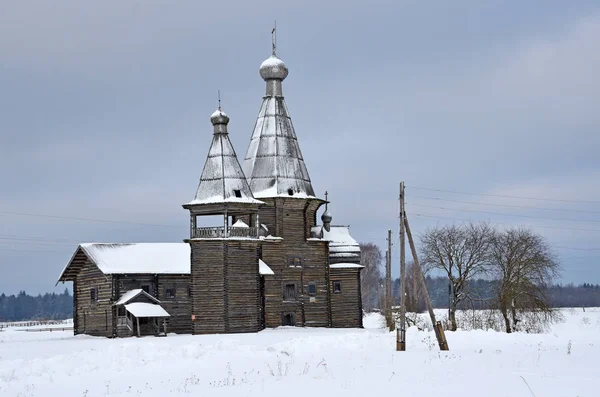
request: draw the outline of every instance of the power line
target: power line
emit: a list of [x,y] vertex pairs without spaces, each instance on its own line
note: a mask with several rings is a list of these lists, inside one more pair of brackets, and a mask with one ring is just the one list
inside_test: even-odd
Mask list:
[[558,199],[554,199],[534,197],[513,196],[505,195],[492,194],[482,193],[473,193],[456,191],[437,189],[412,186],[408,186],[414,189],[432,191],[448,193],[456,194],[495,197],[526,200],[547,201],[557,202],[572,203],[596,204],[600,204],[600,201],[576,200]]
[[79,221],[96,222],[118,224],[125,224],[143,226],[161,227],[176,228],[180,228],[180,226],[170,225],[155,224],[143,223],[124,221],[110,220],[89,218],[75,217],[62,216],[43,214],[38,214],[15,212],[9,212],[1,211],[0,215],[12,215],[21,216],[38,217],[58,219],[73,220]]
[[459,203],[481,205],[502,207],[513,208],[517,208],[535,210],[557,211],[564,212],[589,213],[596,214],[600,214],[600,211],[579,210],[573,209],[554,208],[534,207],[529,206],[509,205],[504,204],[484,203],[480,202],[464,201],[445,199],[437,197],[414,196],[413,194],[412,198],[426,199],[430,200],[434,200],[448,202]]
[[493,212],[487,211],[473,210],[453,208],[441,207],[434,206],[423,204],[417,204],[413,203],[412,206],[417,206],[438,209],[457,211],[469,212],[487,214],[504,216],[519,217],[547,220],[558,221],[586,222],[587,223],[600,223],[600,220],[583,220],[579,219],[559,218],[553,218],[543,217],[528,215],[512,214]]
[[[503,225],[512,225],[508,223],[487,221],[476,220],[470,219],[458,218],[442,217],[434,215],[426,214],[416,213],[413,215],[422,217],[442,219],[463,221],[472,222],[487,223]],[[541,228],[561,230],[587,231],[596,232],[600,232],[600,229],[583,229],[579,228],[559,227],[546,226],[536,225],[526,225],[533,228]]]

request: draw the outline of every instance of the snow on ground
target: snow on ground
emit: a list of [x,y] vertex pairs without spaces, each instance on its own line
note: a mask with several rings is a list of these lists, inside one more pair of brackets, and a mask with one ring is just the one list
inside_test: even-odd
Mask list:
[[433,332],[422,332],[413,326],[407,332],[407,352],[395,352],[395,334],[383,329],[383,319],[377,314],[366,315],[364,322],[366,329],[319,329],[283,327],[254,334],[155,337],[111,339],[72,335],[72,331],[28,332],[9,328],[0,332],[0,396],[75,396],[79,397],[149,395],[166,396],[266,396],[377,395],[385,393],[420,396],[561,396],[598,396],[600,392],[600,309],[564,310],[565,323],[554,325],[548,334],[507,334],[490,331],[468,331],[446,332],[451,351],[439,353]]

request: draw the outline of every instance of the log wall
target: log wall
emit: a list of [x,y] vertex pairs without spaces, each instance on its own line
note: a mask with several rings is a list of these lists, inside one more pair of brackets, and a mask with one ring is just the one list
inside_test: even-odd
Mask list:
[[[181,334],[188,334],[192,332],[190,286],[190,275],[166,275],[162,274],[158,276],[158,298],[161,302],[161,306],[172,316],[167,319],[167,332],[171,332]],[[166,295],[166,288],[175,288],[175,298],[169,298]]]
[[[347,269],[330,269],[331,308],[332,316],[332,327],[339,328],[355,327],[362,328],[362,306],[360,286],[360,269],[351,268]],[[334,293],[334,281],[341,281],[341,293]]]
[[260,294],[260,280],[258,270],[259,240],[248,240],[225,239],[221,240],[190,240],[191,248],[191,312],[194,319],[192,323],[192,330],[193,334],[244,332],[255,332],[261,329]]
[[[279,241],[265,241],[262,246],[262,260],[274,271],[274,275],[264,276],[265,322],[265,327],[277,327],[282,325],[284,314],[294,314],[297,326],[317,326],[324,327],[331,326],[328,284],[329,273],[328,254],[328,243],[323,241],[311,241],[295,242],[284,239]],[[284,290],[286,283],[295,283],[297,299],[293,301],[284,301]],[[289,266],[288,257],[301,258],[301,266]],[[316,293],[311,296],[308,292],[308,286],[311,282],[316,284]]]
[[[90,262],[81,249],[74,257],[73,261],[83,261],[84,263],[74,282],[74,294],[76,294],[74,301],[74,311],[76,319],[74,322],[74,334],[86,334],[96,336],[102,336],[113,337],[113,309],[112,305],[113,289],[112,276],[103,274],[96,265]],[[96,287],[97,301],[91,301],[91,289]]]

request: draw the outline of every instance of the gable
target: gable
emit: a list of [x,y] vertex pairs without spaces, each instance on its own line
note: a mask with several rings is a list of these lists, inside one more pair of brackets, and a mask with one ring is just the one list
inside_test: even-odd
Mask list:
[[63,270],[56,284],[59,282],[74,281],[75,278],[84,267],[89,260],[85,253],[80,246],[77,249]]

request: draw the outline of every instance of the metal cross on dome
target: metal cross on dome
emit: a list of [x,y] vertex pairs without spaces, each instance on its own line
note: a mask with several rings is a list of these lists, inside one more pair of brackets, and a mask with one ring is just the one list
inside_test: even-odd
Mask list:
[[276,20],[274,23],[274,26],[271,33],[272,35],[272,55],[275,56],[276,56]]

